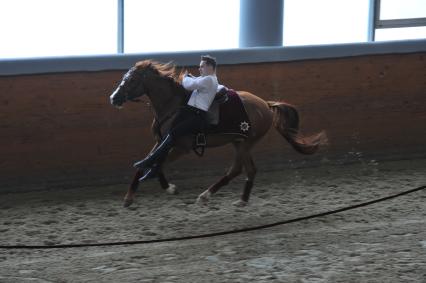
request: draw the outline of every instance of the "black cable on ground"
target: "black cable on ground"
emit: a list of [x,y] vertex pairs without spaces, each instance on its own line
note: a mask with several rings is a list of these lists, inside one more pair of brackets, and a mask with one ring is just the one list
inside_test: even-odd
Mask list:
[[219,232],[194,235],[161,239],[146,240],[124,241],[113,242],[95,243],[60,244],[56,245],[0,245],[0,249],[60,249],[71,248],[92,247],[111,246],[132,245],[141,244],[160,243],[178,241],[196,239],[213,237],[246,232],[268,228],[276,226],[283,225],[315,218],[317,218],[350,210],[370,205],[376,203],[399,197],[405,195],[425,189],[426,189],[426,186],[421,186],[419,187],[402,192],[370,201],[329,211],[296,218],[263,225]]

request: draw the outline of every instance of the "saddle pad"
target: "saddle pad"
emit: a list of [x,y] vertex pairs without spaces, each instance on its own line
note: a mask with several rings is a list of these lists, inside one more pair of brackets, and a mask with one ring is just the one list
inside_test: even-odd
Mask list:
[[207,129],[206,134],[235,134],[240,135],[246,138],[250,135],[251,125],[246,111],[240,97],[239,96],[236,91],[230,89],[227,93],[228,99],[224,104],[220,104],[219,115],[219,123],[216,125],[212,125]]

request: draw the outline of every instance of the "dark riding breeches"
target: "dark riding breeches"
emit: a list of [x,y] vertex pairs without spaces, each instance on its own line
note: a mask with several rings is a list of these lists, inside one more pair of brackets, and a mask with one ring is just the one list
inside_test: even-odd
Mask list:
[[165,160],[169,151],[173,146],[177,139],[186,135],[198,133],[199,131],[203,131],[207,124],[206,116],[206,112],[187,105],[179,110],[177,117],[173,121],[171,129],[166,137],[162,141],[155,150],[148,155],[145,159],[135,163],[134,166],[144,170],[144,175],[138,181],[143,181],[157,176],[161,169],[161,165]]
[[191,134],[195,134],[202,131],[206,128],[207,124],[206,116],[206,112],[198,109],[191,106],[185,106],[180,109],[178,114],[174,120],[172,124],[171,129],[169,133],[172,137],[175,140],[180,137]]

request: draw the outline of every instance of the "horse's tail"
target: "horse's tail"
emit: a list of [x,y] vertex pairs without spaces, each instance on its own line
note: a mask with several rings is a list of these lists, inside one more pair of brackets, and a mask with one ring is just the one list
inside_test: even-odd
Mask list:
[[268,105],[273,113],[273,124],[276,129],[292,146],[297,152],[304,154],[312,154],[318,151],[319,146],[327,142],[326,134],[322,131],[314,135],[307,137],[302,137],[299,133],[299,116],[298,112],[295,107],[289,104],[283,102],[267,101]]

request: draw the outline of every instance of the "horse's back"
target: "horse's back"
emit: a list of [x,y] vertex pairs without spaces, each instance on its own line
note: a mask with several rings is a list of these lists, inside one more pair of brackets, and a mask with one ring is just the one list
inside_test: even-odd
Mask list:
[[245,91],[237,91],[242,101],[250,121],[251,125],[251,130],[253,139],[257,140],[266,134],[272,124],[273,114],[270,109],[266,101],[259,97],[249,92]]

